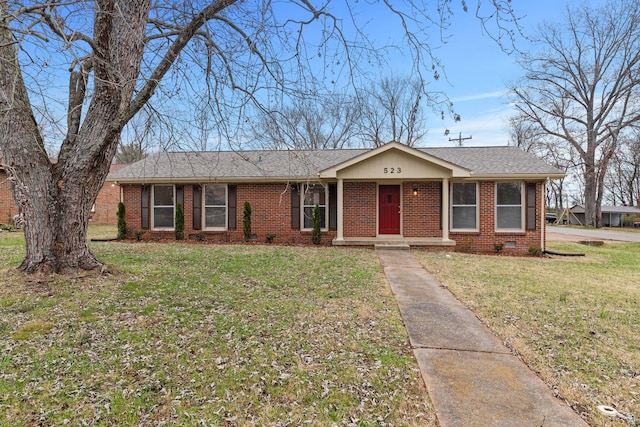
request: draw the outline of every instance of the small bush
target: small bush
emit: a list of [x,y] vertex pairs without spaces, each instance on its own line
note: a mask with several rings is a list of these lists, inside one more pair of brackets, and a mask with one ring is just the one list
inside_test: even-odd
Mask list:
[[246,200],[244,204],[243,217],[243,225],[244,241],[250,241],[252,237],[252,229],[251,231],[252,225],[251,221],[252,209],[250,203]]
[[473,240],[470,238],[464,238],[458,246],[458,250],[459,252],[470,253],[472,249],[473,245]]
[[640,221],[640,216],[636,215],[625,215],[622,220],[622,225],[626,227],[633,227],[636,222]]
[[181,203],[176,203],[175,222],[175,236],[176,240],[184,240],[184,213],[183,208]]
[[123,240],[127,237],[127,232],[125,216],[125,206],[123,202],[118,203],[117,216],[117,240]]
[[267,243],[271,244],[276,236],[276,234],[269,233],[267,234],[266,235],[266,243]]
[[496,253],[500,253],[503,249],[504,245],[501,243],[495,243],[494,246],[494,250]]
[[138,230],[134,231],[134,233],[135,238],[139,241],[142,240],[142,236],[144,235],[146,231],[144,230]]
[[541,247],[537,245],[532,245],[534,246],[529,247],[528,252],[530,255],[537,257],[541,257],[543,253],[543,252]]
[[316,204],[313,211],[313,220],[312,243],[318,246],[321,242],[321,225],[322,220],[319,206]]

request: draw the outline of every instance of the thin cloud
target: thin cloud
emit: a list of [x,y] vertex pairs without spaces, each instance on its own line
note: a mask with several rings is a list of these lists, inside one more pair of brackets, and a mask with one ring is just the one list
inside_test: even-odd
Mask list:
[[490,99],[503,97],[507,95],[508,91],[503,90],[501,91],[497,91],[489,92],[461,97],[455,98],[452,100],[454,103],[459,102],[475,101],[476,100]]

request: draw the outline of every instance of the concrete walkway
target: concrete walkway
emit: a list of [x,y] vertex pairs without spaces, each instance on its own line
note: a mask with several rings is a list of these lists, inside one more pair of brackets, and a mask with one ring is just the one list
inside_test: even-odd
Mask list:
[[398,304],[410,341],[436,412],[441,427],[476,426],[529,426],[533,427],[550,426],[588,426],[585,422],[565,404],[553,396],[551,390],[523,363],[516,357],[464,306],[444,287],[416,261],[409,250],[377,250],[378,255]]

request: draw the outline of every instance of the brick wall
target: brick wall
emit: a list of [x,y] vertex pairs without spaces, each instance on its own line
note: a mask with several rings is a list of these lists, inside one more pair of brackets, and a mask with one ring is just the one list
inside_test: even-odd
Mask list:
[[120,198],[120,186],[110,183],[105,183],[105,184],[98,194],[95,204],[95,209],[91,212],[90,223],[95,224],[117,224],[117,209]]
[[377,184],[374,182],[345,182],[343,188],[344,201],[343,208],[343,231],[344,237],[375,237],[377,234]]
[[[423,181],[421,182],[404,182],[402,188],[403,214],[402,218],[403,222],[403,235],[408,238],[415,237],[442,237],[441,220],[441,182],[435,182]],[[417,194],[413,195],[415,189]]]
[[125,206],[125,219],[127,227],[127,231],[130,236],[132,236],[134,232],[142,229],[141,220],[141,202],[142,186],[138,185],[122,185],[122,192],[123,202]]
[[[257,242],[265,242],[267,234],[275,234],[274,243],[293,243],[310,244],[311,231],[291,230],[291,188],[282,183],[267,184],[237,184],[236,230],[222,231],[193,230],[193,185],[184,185],[185,237],[194,239],[202,236],[205,241],[218,242],[243,242],[243,207],[245,200],[252,204],[252,232],[257,235]],[[454,250],[475,252],[494,253],[496,244],[503,244],[503,253],[526,254],[530,246],[541,245],[540,215],[544,210],[542,202],[543,181],[536,184],[536,230],[511,233],[495,232],[495,182],[479,182],[479,232],[449,232],[450,239],[457,241]],[[403,233],[405,237],[442,237],[441,222],[441,182],[419,181],[402,183]],[[343,224],[345,237],[375,237],[377,233],[377,184],[373,182],[344,182],[344,213]],[[134,236],[136,231],[141,229],[141,185],[124,185],[123,196],[126,207],[126,219],[130,237]],[[145,230],[143,240],[163,239],[174,240],[174,232]],[[322,244],[329,244],[336,235],[336,231],[324,231]],[[515,247],[509,247],[508,243],[513,243]],[[417,194],[412,194],[415,187]]]
[[[237,195],[236,224],[236,229],[223,231],[201,230],[193,230],[193,185],[184,185],[185,238],[213,242],[244,242],[243,221],[243,211],[245,200],[250,202],[252,209],[252,234],[255,234],[258,242],[265,243],[267,234],[274,234],[273,243],[291,243],[311,244],[311,231],[291,230],[291,187],[283,183],[269,183],[265,184],[240,184],[236,186]],[[123,197],[126,208],[126,220],[129,237],[134,237],[136,232],[141,229],[141,206],[140,199],[142,192],[142,187],[138,185],[123,185]],[[173,231],[165,231],[145,230],[142,236],[143,240],[165,239],[172,240],[176,237]],[[322,244],[330,244],[336,235],[336,231],[322,231]]]
[[479,182],[479,188],[480,199],[479,232],[449,232],[450,239],[456,240],[456,250],[473,252],[492,253],[496,252],[496,245],[503,245],[501,253],[508,254],[526,254],[531,246],[542,246],[541,236],[543,224],[540,218],[545,208],[542,202],[542,193],[544,189],[544,182],[536,182],[536,230],[517,232],[500,232],[495,230],[495,182]]
[[11,186],[6,173],[4,170],[0,170],[0,223],[13,224],[13,216],[19,212],[11,191]]

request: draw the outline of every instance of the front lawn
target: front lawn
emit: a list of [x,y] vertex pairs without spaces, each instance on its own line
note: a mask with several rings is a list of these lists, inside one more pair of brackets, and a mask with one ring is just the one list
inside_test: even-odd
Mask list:
[[[0,233],[0,366],[0,425],[403,425],[436,426],[435,415],[415,363],[395,304],[374,251],[332,248],[230,245],[93,242],[92,248],[114,271],[104,277],[48,278],[25,277],[15,271],[24,253],[22,233]],[[640,418],[640,244],[608,243],[601,248],[556,242],[548,248],[564,252],[585,252],[585,257],[535,258],[413,251],[417,259],[474,312],[562,398],[594,426],[627,426],[634,422],[599,414],[597,405],[611,405],[623,414]],[[110,237],[112,229],[91,227],[89,236]]]
[[0,425],[226,425],[416,425],[436,425],[434,413],[408,343],[406,333],[374,252],[367,250],[343,250],[331,248],[92,242],[93,251],[113,269],[113,274],[101,277],[51,278],[28,278],[14,271],[24,252],[20,233],[2,233],[0,239],[0,335]]

